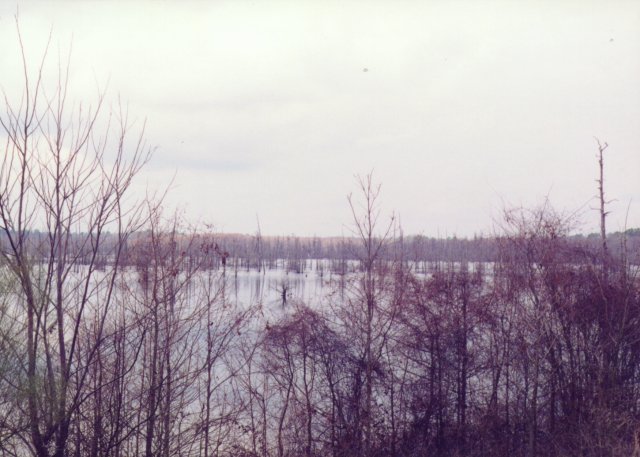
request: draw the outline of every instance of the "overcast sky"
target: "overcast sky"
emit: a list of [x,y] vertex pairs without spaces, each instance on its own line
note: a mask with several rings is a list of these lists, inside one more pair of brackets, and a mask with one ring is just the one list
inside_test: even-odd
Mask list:
[[[319,1],[277,2],[26,2],[19,5],[20,26],[29,57],[35,63],[53,26],[51,64],[56,65],[58,47],[64,51],[73,39],[71,83],[76,100],[94,100],[98,89],[108,85],[109,100],[127,100],[131,118],[147,122],[146,139],[156,150],[136,190],[171,185],[166,207],[184,206],[188,219],[211,223],[221,231],[253,233],[258,219],[265,234],[332,235],[348,234],[350,216],[346,195],[357,188],[354,176],[374,170],[375,179],[382,183],[382,210],[399,216],[405,233],[465,236],[490,232],[504,205],[536,206],[547,194],[558,210],[582,212],[583,232],[597,231],[596,195],[596,137],[611,144],[606,154],[606,191],[613,201],[609,229],[621,229],[630,203],[627,226],[640,226],[640,1],[535,1],[513,2],[465,1],[429,1],[329,2]],[[0,85],[11,91],[20,73],[14,18],[17,5],[4,1],[0,7]]]

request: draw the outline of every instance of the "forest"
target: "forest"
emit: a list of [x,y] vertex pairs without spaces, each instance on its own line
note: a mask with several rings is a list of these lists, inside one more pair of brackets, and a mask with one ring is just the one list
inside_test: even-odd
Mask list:
[[[92,108],[67,106],[64,71],[55,90],[45,92],[37,74],[25,79],[21,102],[12,105],[5,96],[0,121],[5,139],[0,173],[0,456],[46,456],[393,457],[515,456],[594,457],[640,456],[640,295],[638,230],[609,234],[606,229],[605,164],[607,143],[598,143],[597,182],[601,233],[579,237],[573,219],[554,209],[547,200],[535,208],[507,208],[495,234],[474,239],[440,239],[404,235],[394,219],[380,213],[381,188],[371,174],[361,177],[345,203],[352,210],[351,237],[330,239],[217,234],[163,211],[163,200],[133,195],[132,183],[151,157],[142,131],[133,132],[124,107],[112,113],[108,130],[101,130],[102,98]],[[290,275],[303,275],[309,259],[322,259],[331,273],[322,306],[291,299],[275,312],[267,302],[229,303],[228,279],[241,270],[283,269]]]

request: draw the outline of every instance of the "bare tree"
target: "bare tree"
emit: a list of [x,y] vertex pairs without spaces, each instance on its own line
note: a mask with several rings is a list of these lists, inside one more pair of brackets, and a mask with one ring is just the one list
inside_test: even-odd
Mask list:
[[598,187],[599,208],[600,218],[600,231],[602,246],[602,251],[603,259],[606,259],[608,253],[606,229],[606,217],[608,213],[605,208],[607,201],[605,200],[604,181],[604,152],[609,146],[607,142],[601,143],[599,139],[595,139],[598,145],[598,152],[597,156],[599,169],[599,178],[597,179]]
[[374,344],[374,326],[381,293],[385,290],[383,277],[376,275],[376,262],[380,261],[392,229],[394,220],[392,216],[389,222],[381,226],[379,202],[379,197],[381,185],[374,185],[373,176],[372,172],[363,178],[359,177],[358,182],[361,200],[357,202],[352,195],[347,196],[353,218],[354,232],[360,242],[358,256],[364,273],[358,282],[357,293],[364,306],[364,323],[363,362],[365,373],[364,381],[365,393],[363,413],[364,444],[363,451],[364,455],[370,455],[372,443],[373,399],[373,374],[376,357],[379,351]]
[[[109,114],[105,129],[100,129],[104,97],[100,95],[94,107],[78,105],[75,110],[70,108],[68,99],[69,61],[58,64],[58,80],[51,92],[46,91],[43,75],[47,51],[34,75],[27,70],[28,60],[18,28],[23,73],[23,92],[17,104],[4,92],[4,107],[0,120],[6,139],[0,166],[0,229],[3,236],[0,255],[16,282],[17,305],[22,309],[20,336],[26,342],[20,362],[25,383],[11,386],[19,398],[25,398],[24,413],[28,423],[28,436],[20,435],[37,456],[66,455],[71,421],[84,399],[85,381],[104,338],[104,324],[112,306],[117,275],[121,267],[122,251],[128,237],[144,220],[144,212],[134,205],[124,203],[133,179],[149,156],[141,133],[132,142],[129,138],[130,124],[125,110]],[[95,320],[96,326],[91,341],[81,346],[83,323],[88,319]],[[102,258],[110,259],[104,271],[98,271]]]

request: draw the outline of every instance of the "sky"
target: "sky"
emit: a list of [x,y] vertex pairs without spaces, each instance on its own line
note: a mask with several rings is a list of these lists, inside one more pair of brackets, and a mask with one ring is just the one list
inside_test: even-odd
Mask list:
[[13,95],[21,76],[15,18],[16,11],[29,63],[35,69],[51,32],[51,48],[45,82],[52,85],[59,55],[66,55],[71,45],[70,93],[75,103],[91,103],[106,88],[106,112],[120,100],[127,105],[133,133],[146,122],[144,134],[153,155],[132,190],[138,195],[166,191],[166,211],[178,210],[192,222],[212,224],[220,232],[254,233],[259,228],[266,235],[334,236],[351,233],[352,219],[346,195],[357,197],[357,177],[371,173],[381,186],[380,209],[383,220],[393,213],[406,234],[433,236],[493,234],[504,208],[538,206],[547,196],[557,210],[580,217],[579,232],[598,231],[596,137],[610,145],[605,154],[605,186],[611,213],[608,224],[611,231],[640,225],[640,1],[456,1],[398,1],[36,2],[3,2],[0,6],[0,86]]

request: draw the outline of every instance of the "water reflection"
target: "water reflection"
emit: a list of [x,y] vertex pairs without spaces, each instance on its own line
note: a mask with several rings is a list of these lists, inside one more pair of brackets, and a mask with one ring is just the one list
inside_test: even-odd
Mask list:
[[225,274],[227,299],[230,303],[241,306],[252,304],[258,304],[270,308],[278,306],[282,307],[292,302],[303,302],[311,306],[320,304],[330,290],[329,283],[329,276],[319,263],[315,261],[308,260],[302,273],[298,273],[280,268],[266,269],[261,271],[241,269],[234,271],[227,270]]

